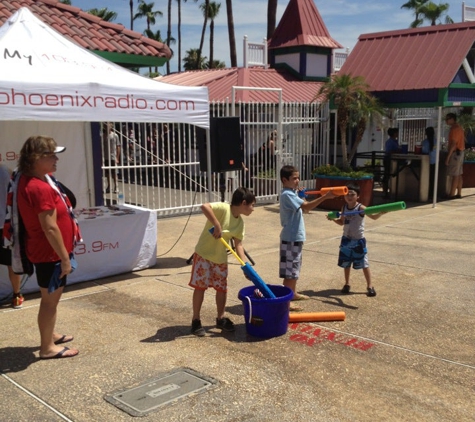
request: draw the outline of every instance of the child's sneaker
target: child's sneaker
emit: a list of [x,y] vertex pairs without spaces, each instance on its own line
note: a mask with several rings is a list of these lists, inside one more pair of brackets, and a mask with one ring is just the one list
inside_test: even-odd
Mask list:
[[350,285],[345,284],[342,289],[341,292],[341,293],[345,294],[349,294],[350,292]]
[[192,322],[191,333],[195,335],[200,337],[205,336],[205,331],[203,328],[199,319],[193,319]]
[[231,332],[235,331],[235,327],[233,322],[228,318],[225,317],[220,319],[216,318],[216,328],[218,328],[224,331]]
[[369,288],[367,288],[367,295],[368,297],[372,297],[376,296],[376,293],[373,287]]
[[15,309],[21,309],[24,301],[24,298],[21,293],[17,293],[19,294],[14,294],[12,302],[12,307]]

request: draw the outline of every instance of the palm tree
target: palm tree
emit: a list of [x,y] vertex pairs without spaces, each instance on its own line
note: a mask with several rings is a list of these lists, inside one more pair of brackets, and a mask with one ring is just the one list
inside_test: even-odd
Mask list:
[[144,0],[140,0],[138,8],[138,12],[134,15],[133,20],[140,18],[146,18],[147,24],[147,29],[150,29],[150,26],[156,24],[156,16],[163,16],[162,12],[157,10],[153,10],[154,6],[154,2],[146,4]]
[[[199,63],[201,63],[201,58],[204,41],[205,33],[207,25],[208,15],[208,10],[210,1],[209,0],[205,0],[204,7],[204,14],[203,12],[204,17],[204,21],[201,35],[200,44],[198,49],[196,59],[197,57],[197,68]],[[201,4],[200,7],[202,8]]]
[[211,69],[215,61],[214,60],[214,21],[217,16],[218,16],[221,5],[222,4],[211,1],[206,9],[206,3],[201,3],[200,7],[202,10],[203,14],[207,13],[207,17],[210,21],[210,54],[209,65]]
[[[176,0],[178,5],[177,9],[178,13],[177,31],[178,35],[178,72],[181,72],[181,56],[182,47],[181,26],[181,19],[182,15],[181,12],[181,8],[182,0]],[[183,2],[187,3],[187,0],[183,0]],[[194,0],[192,1],[196,2],[199,0]]]
[[100,9],[94,8],[89,10],[86,12],[100,18],[105,21],[111,22],[115,20],[117,17],[117,13],[108,9],[109,8],[102,8]]
[[228,29],[229,41],[230,53],[230,57],[231,67],[237,67],[237,60],[236,43],[235,36],[234,23],[232,5],[232,0],[226,0],[227,17]]
[[420,9],[423,5],[429,1],[430,0],[410,0],[401,6],[401,10],[403,8],[411,10],[414,10],[415,20],[411,23],[410,27],[414,28],[418,27],[423,23],[423,19],[420,18],[421,14]]
[[351,163],[357,152],[357,149],[362,140],[364,133],[366,130],[368,121],[372,117],[381,118],[385,113],[383,106],[378,99],[368,92],[367,94],[361,97],[356,101],[352,103],[350,115],[351,117],[351,123],[356,129],[356,136],[348,158],[348,162]]
[[134,21],[133,15],[134,17],[133,10],[133,0],[131,0],[129,1],[130,13],[130,29],[133,30],[133,19]]
[[270,40],[275,30],[276,26],[276,19],[278,0],[268,0],[267,17],[267,40]]
[[317,97],[324,96],[328,100],[333,102],[337,108],[337,124],[340,131],[342,155],[342,165],[344,169],[349,168],[349,162],[347,140],[347,133],[351,123],[351,117],[355,110],[355,104],[364,104],[363,98],[371,95],[369,92],[369,86],[365,81],[363,77],[359,76],[354,77],[348,74],[338,74],[334,76],[319,89]]
[[[167,17],[167,44],[171,43],[170,42],[171,36],[171,14],[172,4],[172,0],[168,0]],[[170,74],[170,61],[168,60],[166,64],[166,70],[167,74]]]
[[[149,29],[145,29],[143,33],[147,37],[156,41],[160,42],[164,42],[161,36],[161,31],[159,30],[158,29],[155,33],[153,30]],[[173,44],[177,41],[173,38],[170,38],[170,44]],[[155,72],[158,73],[158,68],[159,67],[155,66]],[[171,45],[166,44],[169,46]]]
[[[436,25],[438,20],[440,22],[441,17],[446,14],[449,7],[449,3],[442,3],[438,5],[431,1],[425,4],[420,8],[420,12],[426,20],[430,21],[432,26]],[[447,14],[445,18],[445,23],[453,23],[453,20]]]
[[186,54],[183,60],[184,64],[184,69],[187,70],[198,70],[205,69],[206,67],[206,62],[205,62],[207,58],[200,55],[199,54],[199,50],[197,49],[190,49],[186,51]]
[[206,68],[211,69],[211,68],[216,69],[224,69],[226,66],[224,62],[218,60],[214,60],[212,64],[212,67],[210,61],[208,61],[205,65]]

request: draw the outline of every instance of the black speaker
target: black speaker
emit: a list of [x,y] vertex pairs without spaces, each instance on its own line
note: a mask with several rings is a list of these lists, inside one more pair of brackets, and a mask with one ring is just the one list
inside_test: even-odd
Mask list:
[[[211,156],[211,172],[222,172],[238,170],[242,170],[242,164],[244,160],[244,151],[240,133],[240,122],[238,117],[212,117],[210,120],[210,134]],[[204,129],[196,128],[197,137],[197,141],[200,159],[200,170],[206,173],[207,169],[206,140],[206,133]]]

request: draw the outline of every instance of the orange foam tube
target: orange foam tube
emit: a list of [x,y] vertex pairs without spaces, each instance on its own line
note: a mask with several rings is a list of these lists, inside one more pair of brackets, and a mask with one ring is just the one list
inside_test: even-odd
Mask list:
[[289,313],[289,322],[315,322],[336,321],[344,321],[346,316],[345,312],[311,312],[307,313]]
[[343,196],[347,194],[348,190],[347,186],[338,186],[336,187],[324,187],[317,191],[307,191],[304,193],[311,195],[320,194],[324,194],[330,191],[331,191],[337,196]]

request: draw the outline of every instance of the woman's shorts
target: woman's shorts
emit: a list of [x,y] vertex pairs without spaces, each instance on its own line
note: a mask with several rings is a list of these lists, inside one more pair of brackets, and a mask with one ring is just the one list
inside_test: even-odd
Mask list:
[[227,292],[228,263],[217,264],[205,259],[196,253],[194,253],[193,260],[193,264],[189,286],[201,290],[205,290],[211,287],[218,291]]
[[280,256],[279,273],[279,277],[285,279],[293,279],[297,280],[299,278],[302,261],[302,256],[303,242],[295,242],[281,241],[280,248]]
[[340,248],[338,262],[338,266],[345,268],[349,268],[352,264],[354,269],[359,269],[368,268],[369,264],[367,255],[366,240],[365,238],[359,239],[350,239],[344,236],[341,238]]
[[[47,263],[38,263],[34,264],[36,273],[37,283],[39,287],[48,289],[50,281],[53,275],[54,270],[57,262],[49,262]],[[67,276],[64,276],[61,280],[59,287],[65,287],[67,280]]]

